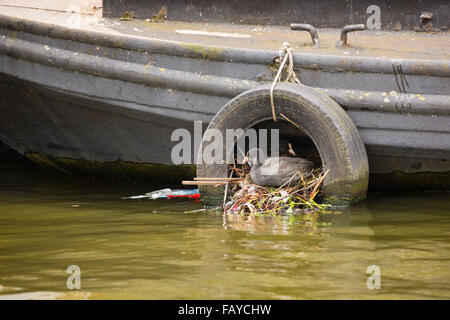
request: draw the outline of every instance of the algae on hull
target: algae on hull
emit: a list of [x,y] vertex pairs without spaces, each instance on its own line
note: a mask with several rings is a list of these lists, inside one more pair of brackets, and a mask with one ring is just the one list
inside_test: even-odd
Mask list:
[[195,44],[188,44],[186,43],[182,45],[185,48],[191,50],[196,53],[202,55],[200,56],[204,59],[209,59],[213,60],[218,58],[223,51],[222,49],[215,47],[206,47],[201,45]]
[[195,166],[189,165],[180,165],[174,166],[158,164],[140,163],[119,160],[108,162],[100,162],[88,160],[72,159],[60,157],[56,158],[35,153],[25,153],[26,157],[44,167],[61,171],[68,173],[77,173],[85,175],[99,176],[114,179],[132,181],[141,181],[162,182],[173,185],[179,185],[181,180],[192,179],[195,175]]

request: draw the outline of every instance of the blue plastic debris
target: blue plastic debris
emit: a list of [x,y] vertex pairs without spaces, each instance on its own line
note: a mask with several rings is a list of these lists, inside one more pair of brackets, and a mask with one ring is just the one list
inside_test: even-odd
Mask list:
[[200,197],[199,189],[175,189],[173,190],[169,188],[165,188],[167,189],[163,189],[150,192],[143,195],[139,195],[127,197],[122,197],[122,199],[142,199],[146,198],[150,199],[171,198],[178,198],[178,197],[182,198],[199,199]]

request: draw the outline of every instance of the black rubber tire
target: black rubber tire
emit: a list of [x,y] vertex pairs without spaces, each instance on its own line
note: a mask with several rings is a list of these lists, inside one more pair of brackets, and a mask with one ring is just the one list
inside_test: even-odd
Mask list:
[[[297,84],[287,83],[282,83],[277,85],[274,91],[274,100],[276,108],[277,118],[282,120],[281,113],[301,127],[314,143],[320,155],[324,171],[331,169],[323,183],[323,198],[326,203],[338,205],[346,205],[366,197],[369,173],[366,150],[358,131],[348,114],[333,100],[320,90]],[[219,111],[209,124],[208,129],[220,129],[225,137],[225,129],[248,129],[263,121],[272,119],[272,113],[270,105],[270,85],[262,85],[249,90],[234,98]],[[227,177],[227,166],[223,164],[198,164],[197,169],[197,177]],[[203,203],[207,205],[218,205],[222,203],[224,188],[209,186],[200,186]],[[204,148],[208,142],[202,141]]]

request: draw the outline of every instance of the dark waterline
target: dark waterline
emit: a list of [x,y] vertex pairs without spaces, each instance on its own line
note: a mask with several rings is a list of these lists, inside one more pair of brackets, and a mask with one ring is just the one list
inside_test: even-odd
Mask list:
[[[122,200],[121,197],[145,193],[162,186],[135,185],[67,175],[47,171],[13,157],[3,157],[0,163],[0,297],[4,298],[175,299],[343,299],[387,299],[450,298],[450,193],[398,195],[372,195],[363,204],[332,214],[318,216],[264,217],[251,218],[231,217],[224,220],[220,214],[184,212],[202,208],[200,203],[181,200]],[[65,268],[77,264],[81,270],[81,290],[67,290]],[[381,268],[381,290],[369,290],[366,285],[367,277],[366,270],[372,264]]]

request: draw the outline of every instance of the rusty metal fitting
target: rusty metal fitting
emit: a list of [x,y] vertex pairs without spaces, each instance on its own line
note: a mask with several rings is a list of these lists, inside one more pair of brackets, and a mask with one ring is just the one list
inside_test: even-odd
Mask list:
[[291,30],[297,30],[306,31],[310,33],[313,44],[315,47],[319,47],[319,40],[317,31],[312,25],[308,24],[303,24],[291,23],[290,26]]
[[349,32],[360,31],[365,30],[365,25],[363,24],[357,24],[355,25],[348,25],[342,28],[341,30],[340,37],[340,41],[335,45],[339,48],[343,47],[343,46],[347,45],[347,33]]

